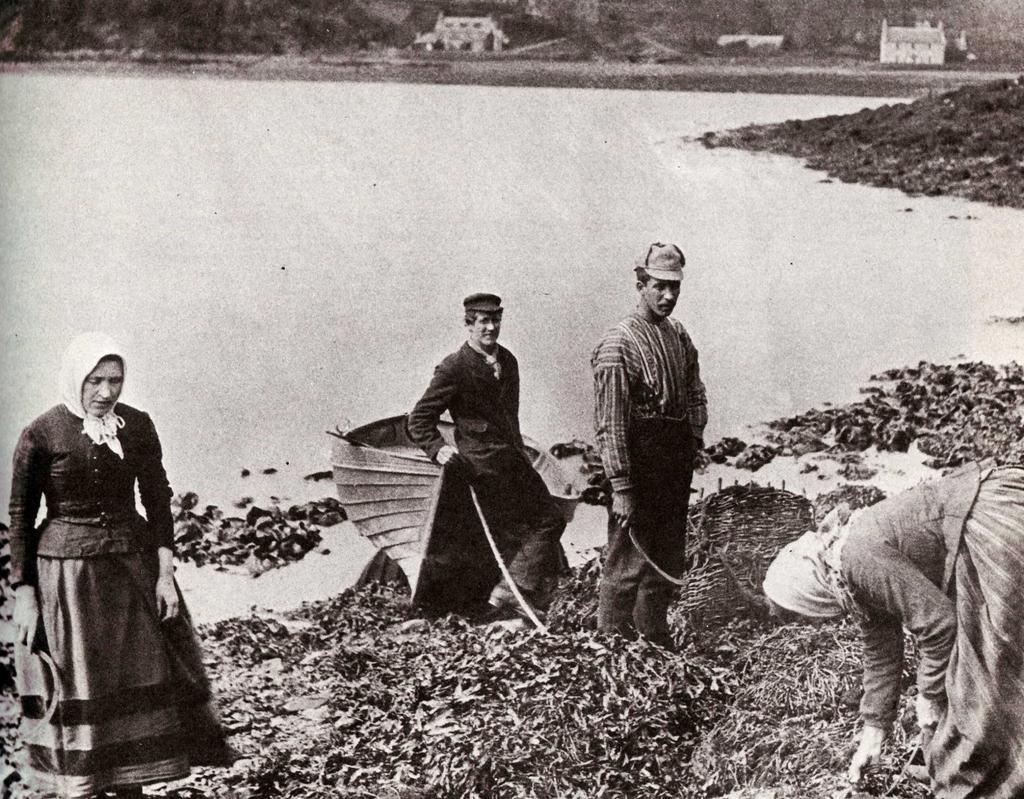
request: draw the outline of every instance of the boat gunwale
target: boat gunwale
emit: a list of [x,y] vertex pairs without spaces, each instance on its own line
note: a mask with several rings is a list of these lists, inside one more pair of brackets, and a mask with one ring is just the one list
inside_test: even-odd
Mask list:
[[426,494],[388,499],[346,500],[345,504],[352,505],[382,504],[399,501],[410,500],[431,499],[432,493]]

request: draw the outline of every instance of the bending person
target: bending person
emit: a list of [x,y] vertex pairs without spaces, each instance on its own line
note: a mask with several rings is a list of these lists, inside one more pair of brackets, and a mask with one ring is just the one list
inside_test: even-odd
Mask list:
[[[15,600],[17,686],[23,707],[22,739],[26,747],[28,780],[35,788],[64,797],[90,797],[111,789],[121,796],[141,796],[141,785],[186,777],[192,764],[226,765],[233,757],[210,705],[211,693],[189,617],[173,576],[171,496],[156,431],[148,415],[120,402],[126,363],[121,350],[107,336],[93,333],[75,338],[65,354],[59,379],[63,401],[34,420],[22,433],[15,452],[10,506],[12,571]],[[34,523],[44,496],[47,516],[37,531]],[[135,511],[136,482],[147,518]]]
[[915,636],[920,653],[916,706],[932,788],[940,799],[1024,797],[1024,619],[1017,606],[1024,569],[1024,468],[969,466],[945,478],[929,482],[854,514],[843,524],[841,513],[833,512],[819,530],[808,533],[782,550],[765,575],[764,590],[775,611],[785,610],[809,617],[830,617],[853,611],[862,622],[864,667],[863,730],[849,769],[850,780],[858,782],[865,768],[879,760],[882,742],[896,717],[904,655],[903,628]]

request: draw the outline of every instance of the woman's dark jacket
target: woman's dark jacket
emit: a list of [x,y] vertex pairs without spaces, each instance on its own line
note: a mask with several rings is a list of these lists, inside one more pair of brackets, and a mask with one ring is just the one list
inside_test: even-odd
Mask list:
[[[71,558],[152,550],[161,547],[173,548],[173,522],[170,506],[172,494],[162,462],[161,444],[149,415],[124,404],[116,404],[114,411],[126,422],[117,435],[125,454],[123,460],[106,445],[96,445],[83,431],[83,422],[62,405],[55,406],[32,422],[22,432],[15,450],[10,504],[11,584],[36,584],[36,556]],[[46,499],[46,518],[37,530],[35,524],[42,497]],[[146,519],[136,511],[135,488],[136,480]]]

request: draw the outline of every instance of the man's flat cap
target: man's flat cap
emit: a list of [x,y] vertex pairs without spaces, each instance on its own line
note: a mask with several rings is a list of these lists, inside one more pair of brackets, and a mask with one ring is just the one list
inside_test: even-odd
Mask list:
[[488,293],[475,293],[466,297],[463,302],[465,311],[476,311],[490,313],[497,313],[502,312],[501,300],[499,296]]
[[656,242],[650,245],[645,255],[638,259],[635,267],[644,269],[650,277],[656,280],[673,281],[679,281],[682,277],[682,271],[685,264],[685,257],[679,247],[673,244],[664,244]]

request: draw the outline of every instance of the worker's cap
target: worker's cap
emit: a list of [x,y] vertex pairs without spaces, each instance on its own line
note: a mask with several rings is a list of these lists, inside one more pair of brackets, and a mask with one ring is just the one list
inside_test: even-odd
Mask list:
[[667,281],[680,281],[682,277],[682,271],[685,264],[685,257],[679,247],[673,244],[663,244],[655,241],[648,249],[645,255],[637,260],[636,268],[643,268],[652,279]]
[[488,293],[475,293],[466,297],[463,302],[465,311],[475,311],[487,313],[501,313],[503,310],[500,297],[496,295]]

